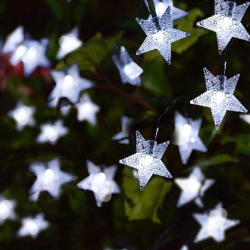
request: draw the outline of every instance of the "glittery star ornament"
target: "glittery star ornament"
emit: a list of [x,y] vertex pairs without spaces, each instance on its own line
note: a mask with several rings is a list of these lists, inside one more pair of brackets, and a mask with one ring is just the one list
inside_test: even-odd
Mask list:
[[77,109],[78,113],[77,119],[78,117],[78,121],[82,121],[86,120],[87,121],[92,125],[96,125],[96,113],[100,111],[100,110],[99,106],[98,106],[92,102],[88,95],[89,94],[84,94],[80,99],[79,103],[78,103],[75,105]]
[[50,62],[47,58],[45,54],[49,41],[48,39],[42,39],[39,41],[33,40],[29,40],[29,39],[25,41],[24,42],[24,46],[26,47],[26,51],[24,55],[22,56],[22,60],[24,68],[24,75],[27,77],[31,75],[32,73],[38,66],[47,68],[50,67]]
[[27,125],[34,126],[35,124],[33,117],[34,113],[36,109],[35,107],[29,107],[25,105],[21,102],[19,102],[14,110],[8,112],[8,116],[14,119],[16,119],[15,120],[17,124],[17,128],[19,131],[23,129],[23,127]]
[[132,85],[141,85],[141,80],[139,76],[141,75],[143,71],[141,67],[138,66],[132,59],[127,52],[124,46],[123,45],[120,49],[120,51],[119,55],[113,55],[112,58],[116,66],[119,71],[122,82],[123,83],[129,83]]
[[78,29],[77,27],[70,31],[69,33],[65,34],[60,37],[59,42],[60,48],[57,55],[57,59],[61,59],[62,58],[66,55],[72,52],[82,46],[82,41],[78,39]]
[[201,151],[202,152],[206,152],[207,148],[206,147],[198,136],[202,121],[202,119],[194,120],[190,118],[184,118],[179,112],[175,112],[175,140],[178,142],[176,143],[179,147],[179,150],[183,164],[186,164],[193,150]]
[[243,106],[233,94],[240,76],[239,74],[236,75],[228,79],[225,75],[218,75],[215,77],[212,73],[207,70],[209,69],[204,68],[204,72],[207,91],[189,102],[192,104],[208,107],[211,109],[212,114],[216,129],[218,130],[221,123],[225,115],[227,110],[229,111],[242,112],[246,113],[247,109]]
[[237,6],[235,1],[215,0],[214,15],[197,23],[197,25],[210,30],[216,32],[217,38],[219,55],[223,52],[232,38],[236,38],[248,41],[250,41],[250,36],[242,24],[241,21],[250,3],[249,1],[245,3]]
[[201,226],[201,228],[194,241],[195,243],[208,238],[211,237],[216,241],[219,242],[223,241],[225,238],[225,230],[226,230],[240,223],[240,221],[238,220],[230,220],[226,218],[227,216],[227,211],[222,208],[222,204],[220,203],[208,214],[209,213],[199,214],[193,214],[193,216],[196,220]]
[[48,222],[44,220],[44,216],[43,214],[39,214],[35,217],[29,217],[22,219],[22,226],[18,232],[17,235],[20,236],[30,236],[35,239],[40,232],[41,231],[45,229],[49,226],[49,224]]
[[0,225],[7,219],[12,219],[12,220],[16,218],[16,216],[14,210],[16,205],[16,201],[7,200],[4,196],[1,195],[0,198]]
[[40,126],[41,131],[40,135],[37,137],[36,141],[39,143],[50,142],[51,144],[55,144],[60,137],[68,133],[68,129],[64,127],[63,128],[63,124],[61,120],[59,120],[54,123],[48,123]]
[[138,169],[138,176],[140,185],[140,189],[143,190],[152,176],[153,174],[161,176],[168,178],[172,178],[172,176],[163,163],[161,159],[164,153],[170,142],[168,141],[164,142],[160,144],[153,140],[145,140],[138,130],[136,133],[136,153],[119,161],[119,163]]
[[201,173],[200,168],[196,167],[195,167],[192,172],[188,178],[177,178],[175,179],[175,183],[181,188],[182,192],[178,202],[177,207],[179,207],[190,202],[190,201],[194,200],[196,204],[200,207],[204,207],[200,197],[203,197],[206,190],[212,185],[213,185],[215,181],[211,179],[205,179],[205,176]]
[[56,98],[60,98],[64,97],[68,98],[70,102],[74,103],[78,102],[80,92],[86,89],[90,88],[94,86],[94,83],[91,81],[80,77],[79,72],[79,68],[77,64],[73,64],[71,67],[65,70],[59,71],[52,70],[51,75],[56,84],[55,88],[52,91],[48,98],[50,100],[52,100]]
[[169,5],[171,8],[171,18],[172,22],[179,19],[184,17],[188,15],[188,12],[182,10],[173,6],[173,1],[171,0],[154,0],[155,9],[156,13],[157,16],[160,17],[163,15]]
[[61,185],[72,181],[76,178],[72,175],[67,173],[60,170],[60,162],[58,158],[56,158],[47,163],[37,162],[31,164],[29,168],[30,172],[34,173],[35,174],[37,178],[30,190],[30,195],[29,199],[32,201],[37,201],[41,192],[46,191],[50,193],[50,195],[56,198],[59,196],[61,189]]
[[122,131],[112,137],[112,140],[116,140],[120,142],[118,143],[125,144],[129,144],[130,140],[128,138],[130,134],[130,130],[131,126],[135,121],[135,120],[126,116],[122,116],[121,119],[121,121]]
[[249,124],[250,124],[250,114],[245,114],[247,115],[240,115],[240,118]]
[[77,184],[78,188],[93,191],[97,204],[98,207],[101,207],[103,202],[108,202],[111,198],[112,194],[116,194],[120,193],[120,190],[118,186],[114,180],[114,176],[117,169],[117,167],[116,166],[104,167],[103,170],[90,161],[87,161],[87,165],[89,174],[89,176]]
[[171,20],[171,7],[168,7],[162,16],[163,17],[156,17],[147,19],[149,20],[144,20],[136,17],[136,20],[144,31],[147,36],[143,43],[136,53],[137,56],[141,54],[152,50],[157,49],[167,62],[169,64],[171,64],[171,43],[179,40],[189,36],[190,34],[173,28]]

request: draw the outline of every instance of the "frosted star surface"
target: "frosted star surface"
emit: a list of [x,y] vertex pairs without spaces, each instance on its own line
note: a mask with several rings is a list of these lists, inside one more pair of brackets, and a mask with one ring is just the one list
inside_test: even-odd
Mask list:
[[58,158],[56,158],[51,161],[46,164],[47,163],[36,162],[31,164],[29,168],[30,172],[34,173],[35,174],[37,178],[30,190],[30,195],[29,200],[34,201],[38,200],[40,193],[40,192],[45,191],[49,192],[52,197],[56,198],[60,195],[61,189],[61,185],[72,181],[76,178],[72,175],[67,173],[60,170],[60,162]]
[[72,66],[65,70],[59,71],[52,70],[51,75],[53,79],[56,83],[56,85],[47,99],[52,100],[58,98],[66,97],[70,102],[75,103],[77,102],[79,98],[80,92],[86,89],[90,88],[94,86],[93,82],[84,78],[79,77],[79,68],[77,64],[73,64]]
[[137,86],[141,85],[141,80],[139,76],[141,75],[143,71],[141,67],[132,60],[132,59],[127,52],[124,46],[123,45],[120,49],[120,51],[119,55],[113,55],[113,57],[112,58],[116,66],[119,71],[121,79],[124,84],[126,83],[130,83],[132,85],[137,85]]
[[[202,152],[206,152],[207,150],[206,146],[204,145],[199,136],[198,136],[202,121],[202,119],[194,120],[190,118],[184,118],[179,112],[175,112],[175,127],[176,131],[175,135],[179,145],[179,150],[183,164],[186,164],[193,150],[201,151]],[[189,130],[185,129],[189,127]]]
[[145,140],[138,130],[136,133],[136,153],[119,161],[120,163],[134,168],[138,170],[138,176],[141,190],[143,190],[152,176],[153,174],[161,176],[168,178],[172,178],[172,176],[163,163],[161,159],[166,149],[169,144],[169,141],[162,143],[157,145],[156,141]]
[[223,241],[225,238],[225,230],[230,228],[240,223],[240,221],[238,220],[229,220],[226,218],[227,214],[225,210],[222,207],[221,203],[220,203],[208,214],[209,213],[199,214],[193,214],[193,216],[197,222],[201,225],[201,228],[196,237],[194,241],[195,243],[211,237],[216,241],[219,242]]
[[182,206],[182,205],[186,204],[195,199],[195,203],[202,208],[203,204],[201,200],[200,197],[203,197],[205,192],[214,182],[214,180],[208,179],[205,180],[205,177],[200,170],[200,168],[196,167],[195,167],[192,172],[188,178],[177,178],[175,179],[175,183],[181,188],[182,192],[179,199],[177,206],[178,207]]
[[230,41],[232,37],[248,41],[250,41],[250,36],[242,24],[241,21],[246,11],[249,6],[250,2],[247,2],[243,4],[236,6],[236,2],[234,7],[229,5],[232,5],[232,1],[215,0],[215,12],[213,16],[203,20],[197,23],[197,25],[210,30],[216,32],[218,45],[218,50],[220,55],[224,51]]
[[108,202],[111,198],[112,194],[116,194],[120,193],[120,190],[117,184],[114,180],[114,178],[117,168],[116,166],[105,167],[102,172],[101,167],[97,166],[92,162],[91,161],[87,161],[87,166],[89,174],[89,176],[77,184],[78,188],[93,191],[97,204],[98,207],[101,207],[103,202]]
[[[189,102],[192,104],[207,107],[211,109],[213,119],[215,124],[215,128],[218,130],[221,123],[225,115],[227,110],[230,111],[241,112],[246,113],[247,109],[243,106],[233,94],[237,84],[240,75],[238,74],[228,80],[225,75],[214,77],[205,67],[204,69],[205,78],[207,89],[207,91]],[[220,77],[224,77],[225,81],[223,82],[219,81]]]
[[161,17],[149,18],[148,20],[144,20],[136,17],[136,20],[142,28],[147,36],[143,43],[136,53],[137,56],[141,54],[152,50],[157,49],[167,62],[171,65],[171,43],[177,41],[186,37],[191,34],[172,28],[171,13],[171,9],[169,6]]

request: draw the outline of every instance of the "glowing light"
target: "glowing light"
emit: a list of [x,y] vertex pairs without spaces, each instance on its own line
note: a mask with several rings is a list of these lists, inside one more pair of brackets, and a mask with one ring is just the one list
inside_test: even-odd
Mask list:
[[11,57],[10,58],[10,63],[14,66],[15,66],[20,62],[27,51],[27,47],[24,45],[19,45],[13,53]]
[[249,124],[250,124],[250,115],[248,114],[246,115],[240,115],[241,120],[242,119]]
[[165,11],[167,6],[162,2],[160,2],[156,5],[155,9],[157,16],[162,16],[163,15]]
[[216,91],[215,93],[211,98],[211,99],[215,106],[216,105],[221,105],[223,102],[225,98],[225,94],[224,93],[220,91]]
[[53,142],[57,140],[58,138],[59,130],[58,132],[57,127],[53,126],[50,126],[45,129],[45,134],[49,141]]
[[8,218],[10,215],[12,208],[13,204],[10,201],[6,200],[2,200],[0,203],[0,220],[4,220]]
[[39,222],[36,220],[35,219],[27,221],[26,225],[27,229],[27,230],[29,233],[29,234],[34,236],[35,235],[39,232]]
[[33,61],[36,60],[37,56],[37,52],[35,48],[33,47],[32,47],[28,49],[26,53],[23,57],[22,59],[24,63],[28,63]]
[[73,80],[72,76],[68,75],[67,74],[64,78],[62,86],[62,90],[64,91],[68,91],[70,89],[74,87],[74,78]]

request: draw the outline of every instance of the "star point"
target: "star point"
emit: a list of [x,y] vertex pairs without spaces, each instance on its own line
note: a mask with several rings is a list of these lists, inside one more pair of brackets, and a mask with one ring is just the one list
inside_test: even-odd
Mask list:
[[146,186],[153,174],[168,178],[172,178],[172,176],[161,160],[164,153],[170,142],[171,141],[167,141],[160,144],[153,140],[145,140],[138,130],[136,133],[136,153],[130,156],[120,160],[119,163],[129,166],[138,170],[138,176],[140,185],[140,189],[143,190]]
[[12,220],[16,218],[16,215],[14,211],[16,204],[17,204],[16,201],[8,200],[2,195],[0,195],[0,225],[7,219],[12,219]]
[[239,101],[233,94],[235,90],[240,75],[238,74],[228,79],[225,75],[217,75],[216,77],[205,68],[204,67],[204,72],[207,91],[189,102],[192,104],[207,107],[211,109],[213,119],[215,124],[215,128],[218,130],[227,111],[242,112],[246,114],[247,110]]

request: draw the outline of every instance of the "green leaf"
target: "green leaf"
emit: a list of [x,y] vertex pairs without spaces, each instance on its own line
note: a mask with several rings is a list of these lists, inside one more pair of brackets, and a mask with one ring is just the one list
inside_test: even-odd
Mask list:
[[237,135],[236,138],[233,138],[229,136],[224,137],[222,141],[223,145],[224,144],[228,142],[235,142],[237,143],[236,152],[239,153],[247,155],[250,155],[250,135],[243,134],[245,135],[239,134],[241,135]]
[[52,13],[56,20],[57,19],[59,21],[63,19],[64,17],[64,12],[61,4],[56,0],[50,1],[52,0],[45,0]]
[[195,165],[202,167],[206,167],[214,165],[222,164],[231,162],[235,162],[236,160],[231,156],[227,154],[219,154],[221,155],[217,155],[213,157],[209,158],[207,156],[204,158],[200,160],[196,161]]
[[167,193],[169,192],[173,182],[167,182],[163,177],[154,176],[149,182],[144,190],[140,192],[138,180],[133,175],[131,170],[125,168],[123,172],[124,176],[123,181],[124,192],[127,199],[125,201],[125,212],[129,219],[130,220],[135,220],[148,219],[148,218],[157,223],[161,223],[158,217],[157,218],[157,213],[158,209],[162,206],[163,201]]

